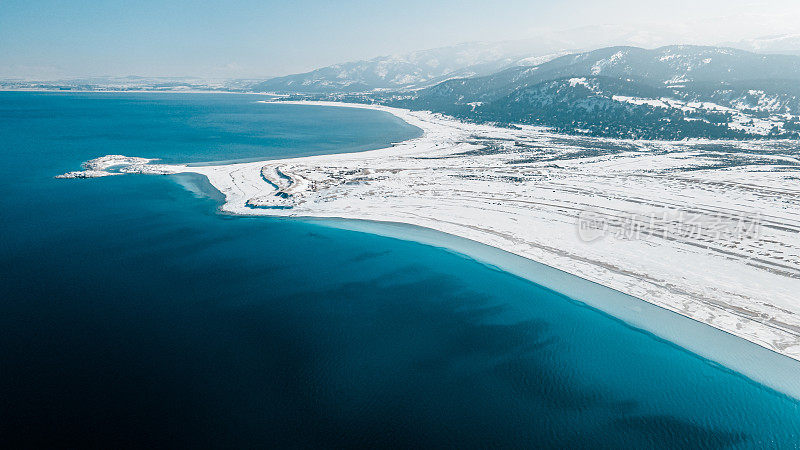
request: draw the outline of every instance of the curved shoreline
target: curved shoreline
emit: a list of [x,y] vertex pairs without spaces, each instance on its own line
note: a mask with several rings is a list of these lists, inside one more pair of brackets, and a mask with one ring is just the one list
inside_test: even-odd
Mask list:
[[800,362],[735,335],[638,298],[536,261],[467,238],[412,224],[348,218],[293,217],[289,220],[297,220],[322,226],[373,234],[444,249],[526,280],[560,295],[568,300],[593,309],[617,320],[626,325],[674,345],[703,359],[720,365],[757,383],[800,401],[800,379],[796,376],[800,368]]
[[225,204],[224,195],[202,174],[191,174],[205,179],[204,188],[212,189],[218,204],[217,211],[235,217],[263,217],[274,220],[295,220],[320,226],[372,234],[417,243],[442,249],[523,279],[560,295],[566,300],[599,312],[641,332],[645,333],[712,363],[717,364],[753,382],[800,402],[800,379],[796,376],[800,369],[800,361],[735,335],[647,301],[537,261],[464,237],[420,225],[408,223],[339,217],[293,216],[264,216],[225,212],[220,208]]
[[[376,211],[372,203],[357,203],[368,193],[352,184],[365,177],[371,185],[379,185],[385,179],[395,182],[398,171],[390,167],[377,175],[374,168],[387,159],[417,162],[421,160],[453,157],[443,149],[449,146],[451,151],[468,152],[476,150],[476,145],[464,142],[478,133],[509,133],[496,138],[503,141],[515,138],[514,132],[480,125],[459,126],[429,113],[416,113],[379,106],[323,102],[280,102],[325,106],[352,107],[388,112],[412,125],[423,129],[423,135],[392,147],[357,153],[346,153],[216,166],[143,165],[128,171],[142,173],[193,173],[204,176],[226,199],[219,211],[234,215],[292,217],[374,234],[380,234],[449,249],[494,266],[603,312],[625,323],[673,343],[701,357],[718,363],[757,382],[800,400],[800,380],[795,380],[800,362],[770,344],[772,337],[764,333],[768,326],[748,321],[746,330],[701,320],[703,311],[683,312],[677,306],[651,301],[616,288],[613,281],[609,287],[596,281],[603,272],[592,272],[594,281],[578,269],[565,270],[563,260],[537,258],[530,250],[528,241],[514,242],[514,235],[493,234],[493,225],[486,228],[466,227],[465,216],[455,221],[437,221],[436,216],[417,216],[413,210],[395,208],[396,204],[379,202]],[[267,166],[288,174],[293,179],[289,186],[279,191],[292,201],[287,208],[274,196],[262,171]],[[598,139],[591,142],[615,143],[618,141]],[[296,208],[295,198],[300,198],[304,206]],[[400,166],[400,175],[408,171],[407,166]],[[738,320],[735,314],[722,321]],[[322,195],[334,195],[332,199],[318,198]],[[626,276],[635,278],[635,270]],[[797,352],[797,344],[788,348]],[[653,300],[671,301],[657,297]],[[543,261],[560,263],[551,265]]]

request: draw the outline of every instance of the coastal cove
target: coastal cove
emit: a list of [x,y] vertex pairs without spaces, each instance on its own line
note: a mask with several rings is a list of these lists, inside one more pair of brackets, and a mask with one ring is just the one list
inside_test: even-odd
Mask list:
[[[325,106],[256,103],[262,96],[194,94],[6,94],[0,108],[3,145],[3,209],[9,213],[2,259],[9,294],[0,318],[5,331],[4,352],[15,356],[0,380],[9,396],[0,418],[25,442],[70,442],[89,432],[104,444],[343,446],[586,446],[587,438],[608,447],[787,447],[800,439],[798,361],[655,305],[526,258],[441,230],[378,219],[339,207],[336,199],[317,215],[304,208],[275,209],[245,205],[267,185],[260,169],[268,160],[277,168],[275,186],[302,197],[280,174],[296,180],[309,156],[326,161],[320,174],[350,158],[381,158],[423,138],[418,129],[385,112]],[[98,168],[118,175],[87,179],[53,179],[103,155],[127,155],[159,160]],[[348,187],[370,187],[348,177],[371,176],[359,170],[338,180]],[[44,437],[26,424],[53,421],[52,433]],[[168,176],[128,175],[132,173],[164,173]]]

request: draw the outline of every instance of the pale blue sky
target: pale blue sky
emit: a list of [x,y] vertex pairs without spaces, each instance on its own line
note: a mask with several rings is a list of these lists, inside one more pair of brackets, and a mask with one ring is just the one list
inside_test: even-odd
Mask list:
[[736,36],[743,38],[776,32],[800,31],[800,0],[664,0],[564,0],[559,2],[536,0],[461,1],[409,0],[392,2],[348,0],[331,1],[315,0],[276,1],[144,0],[0,0],[0,77],[47,77],[108,75],[258,77],[302,71],[337,62],[448,45],[468,41],[495,41],[533,37],[545,30],[559,30],[598,24],[633,25],[652,30],[654,26],[679,27],[698,41],[721,42]]

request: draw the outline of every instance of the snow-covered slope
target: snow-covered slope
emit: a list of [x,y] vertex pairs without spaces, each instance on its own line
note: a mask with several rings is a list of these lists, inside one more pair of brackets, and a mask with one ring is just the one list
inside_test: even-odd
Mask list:
[[347,93],[385,90],[414,89],[433,85],[448,79],[465,78],[488,75],[510,67],[538,65],[565,54],[617,45],[631,45],[645,47],[654,47],[681,40],[664,33],[649,33],[639,29],[615,26],[590,26],[573,29],[543,33],[530,39],[486,43],[474,42],[398,55],[377,57],[373,59],[342,63],[303,73],[274,78],[254,85],[252,90],[285,93]]
[[318,69],[310,72],[271,79],[253,86],[253,90],[273,92],[329,93],[338,92],[363,92],[378,89],[405,89],[431,85],[447,79],[487,75],[516,64],[516,62],[532,55],[523,42],[502,42],[500,43],[468,43],[454,46],[414,52],[402,55],[383,56],[368,60],[343,63]]
[[513,67],[489,76],[450,80],[411,94],[399,94],[382,100],[388,104],[415,109],[431,110],[467,119],[508,123],[529,123],[550,126],[566,132],[581,132],[614,137],[641,137],[667,139],[690,137],[735,138],[767,136],[776,137],[797,137],[800,126],[800,56],[778,55],[762,55],[730,48],[694,46],[669,46],[650,50],[634,47],[612,47],[560,57],[533,67]]

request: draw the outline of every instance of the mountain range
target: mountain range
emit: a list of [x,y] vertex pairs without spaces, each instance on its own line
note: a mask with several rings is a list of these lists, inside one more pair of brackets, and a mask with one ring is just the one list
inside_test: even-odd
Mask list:
[[665,41],[679,38],[660,32],[598,26],[547,34],[532,39],[491,43],[471,43],[334,65],[307,72],[264,80],[203,80],[192,78],[156,78],[126,77],[81,79],[46,82],[0,80],[0,89],[92,90],[211,90],[274,93],[296,98],[378,103],[405,108],[430,110],[468,121],[496,123],[502,125],[528,124],[544,126],[560,132],[623,138],[672,139],[695,138],[800,138],[800,34],[758,38],[729,43],[724,46],[673,45],[657,46]]
[[758,136],[785,137],[796,134],[796,116],[800,115],[800,56],[784,55],[764,55],[728,48],[692,46],[669,46],[652,50],[630,47],[613,47],[561,57],[533,67],[513,67],[488,76],[451,80],[411,93],[399,93],[379,99],[385,103],[415,109],[427,109],[470,120],[546,125],[564,131],[619,137],[663,138],[702,137],[736,138]]
[[661,31],[649,33],[639,28],[598,25],[544,33],[529,39],[487,43],[467,43],[398,55],[384,56],[368,60],[348,62],[321,68],[309,72],[279,77],[252,86],[255,91],[282,93],[323,93],[362,92],[378,90],[410,90],[431,86],[448,79],[465,78],[488,75],[510,67],[537,65],[561,55],[616,45],[655,47],[681,38]]
[[[531,51],[530,46],[523,42],[512,42],[490,43],[467,43],[455,46],[420,51],[402,55],[386,56],[364,61],[351,62],[325,67],[306,73],[274,78],[252,86],[253,90],[280,93],[324,93],[361,92],[379,90],[401,90],[414,89],[433,85],[446,80],[456,78],[466,78],[488,75],[509,67],[531,65],[546,61],[549,56],[541,55],[542,51]],[[554,56],[559,56],[565,52],[557,52]]]
[[729,43],[723,45],[759,53],[776,54],[785,54],[800,55],[800,34],[792,34],[790,35],[785,35],[769,36]]
[[357,93],[344,91],[319,97],[339,100],[373,102],[412,109],[432,110],[468,121],[541,125],[563,132],[623,138],[670,139],[697,138],[800,138],[800,55],[758,54],[733,48],[681,45],[649,49],[627,46],[617,46],[556,57],[534,65],[515,64],[488,75],[449,79],[429,86],[410,90],[401,88]]

